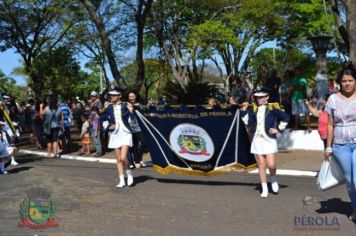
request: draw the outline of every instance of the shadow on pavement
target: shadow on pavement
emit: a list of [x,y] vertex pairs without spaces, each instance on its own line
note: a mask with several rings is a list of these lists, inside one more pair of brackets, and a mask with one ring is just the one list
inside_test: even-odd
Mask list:
[[24,164],[33,162],[37,161],[41,161],[45,159],[44,157],[38,156],[27,154],[23,155],[16,155],[16,161],[20,164]]
[[[172,179],[154,178],[159,182],[165,183],[182,184],[202,185],[222,186],[228,185],[235,186],[255,186],[257,191],[258,190],[261,189],[261,185],[259,183],[255,183],[237,182],[217,181],[208,181],[192,180]],[[286,185],[280,185],[280,188],[284,188],[289,187]]]
[[135,186],[135,185],[143,183],[149,180],[151,180],[156,179],[150,176],[145,175],[141,175],[141,176],[134,177],[134,182],[133,186]]
[[8,169],[9,174],[16,174],[23,171],[27,171],[33,168],[34,167],[28,166],[24,167],[16,167],[9,170]]
[[325,201],[320,201],[320,208],[315,210],[315,212],[322,214],[329,213],[337,213],[342,214],[348,216],[352,213],[351,203],[349,202],[342,201],[340,198],[333,198]]

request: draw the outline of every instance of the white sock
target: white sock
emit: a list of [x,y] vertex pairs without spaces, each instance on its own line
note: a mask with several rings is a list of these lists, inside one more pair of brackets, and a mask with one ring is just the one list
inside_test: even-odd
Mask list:
[[126,171],[127,177],[127,185],[130,186],[132,185],[134,181],[133,180],[133,175],[131,171],[132,170],[128,170]]
[[279,187],[277,180],[277,177],[275,176],[271,176],[271,186],[274,193],[278,193]]
[[119,176],[119,184],[115,187],[121,188],[125,186],[126,185],[124,176],[122,175],[123,176]]
[[15,166],[19,164],[15,161],[15,157],[13,156],[11,156],[11,165],[15,165]]
[[126,170],[126,175],[129,176],[127,177],[132,176],[132,171],[130,170]]
[[266,198],[268,195],[268,187],[267,183],[261,183],[262,189],[261,197],[264,198]]

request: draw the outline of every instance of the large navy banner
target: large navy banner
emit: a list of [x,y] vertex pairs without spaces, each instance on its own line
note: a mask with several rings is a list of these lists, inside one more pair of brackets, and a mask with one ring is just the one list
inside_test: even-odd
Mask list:
[[167,107],[161,110],[151,106],[149,109],[137,110],[136,111],[140,125],[144,133],[154,166],[155,170],[164,174],[175,173],[185,174],[212,175],[224,173],[239,168],[255,168],[255,162],[254,156],[250,152],[250,143],[244,124],[240,122],[239,111],[236,107],[224,108],[219,108],[212,110],[201,108],[188,109],[186,108],[175,109]]

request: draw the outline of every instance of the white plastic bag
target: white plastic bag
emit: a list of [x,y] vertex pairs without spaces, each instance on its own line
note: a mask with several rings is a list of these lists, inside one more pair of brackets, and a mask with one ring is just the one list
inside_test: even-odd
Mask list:
[[334,157],[330,156],[329,161],[324,160],[321,166],[318,176],[317,180],[317,184],[320,190],[326,190],[336,186],[343,183],[344,181],[344,174],[341,168],[338,163],[335,159]]

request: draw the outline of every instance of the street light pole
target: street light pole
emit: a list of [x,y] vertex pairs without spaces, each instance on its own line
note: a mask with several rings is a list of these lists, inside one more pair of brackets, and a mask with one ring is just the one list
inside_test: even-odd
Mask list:
[[322,35],[318,36],[307,38],[311,41],[313,49],[316,55],[316,63],[317,71],[316,82],[317,80],[316,92],[318,103],[319,104],[321,99],[326,95],[329,93],[328,85],[327,64],[327,60],[326,55],[329,48],[330,50],[330,42],[332,38],[333,37],[325,35]]
[[100,93],[104,92],[103,91],[103,83],[102,72],[102,68],[103,67],[99,66],[99,70],[100,84]]

